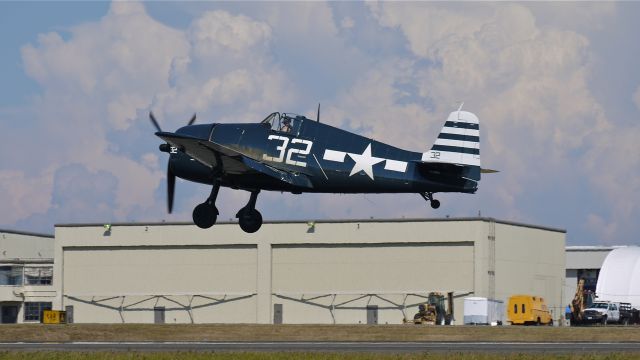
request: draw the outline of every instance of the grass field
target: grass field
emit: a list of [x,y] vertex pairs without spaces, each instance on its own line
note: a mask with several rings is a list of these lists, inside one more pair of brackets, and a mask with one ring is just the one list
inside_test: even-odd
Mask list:
[[508,326],[500,327],[383,325],[223,325],[219,324],[191,325],[105,324],[80,324],[58,325],[20,324],[20,325],[0,325],[0,342],[24,341],[45,342],[89,341],[502,341],[525,342],[562,342],[573,341],[596,342],[640,342],[640,326],[625,327],[608,326],[604,327],[524,327]]
[[[476,327],[460,326],[444,327],[401,325],[223,325],[216,324],[198,325],[85,324],[52,325],[29,324],[25,325],[0,325],[0,342],[130,341],[498,341],[521,342],[560,342],[573,341],[596,342],[640,342],[640,327],[594,327],[572,328],[536,327]],[[411,360],[416,359],[439,360],[449,359],[476,360],[510,359],[523,360],[623,360],[640,359],[640,354],[613,353],[609,354],[502,354],[471,353],[423,354],[416,353],[400,354],[314,353],[228,353],[182,352],[27,352],[0,352],[0,360],[153,360],[188,359],[201,360],[208,359],[221,360],[232,359],[249,360],[260,359],[279,360],[306,359],[315,360],[326,359],[365,360]]]
[[207,359],[218,360],[229,360],[233,359],[250,360],[264,359],[269,360],[286,360],[297,359],[320,360],[363,360],[367,359],[376,360],[415,360],[419,359],[432,360],[446,360],[450,359],[471,360],[500,360],[504,359],[525,360],[625,360],[638,359],[638,355],[632,354],[612,354],[600,355],[596,354],[580,355],[555,355],[543,354],[539,355],[517,354],[380,354],[347,354],[325,353],[191,353],[187,352],[175,353],[124,353],[104,352],[88,353],[66,352],[6,352],[0,354],[0,360],[116,360],[203,360]]

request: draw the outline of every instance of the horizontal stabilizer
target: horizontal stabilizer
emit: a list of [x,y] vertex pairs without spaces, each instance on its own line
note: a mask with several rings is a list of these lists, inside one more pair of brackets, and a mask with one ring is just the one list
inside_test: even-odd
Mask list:
[[414,161],[419,172],[425,176],[440,176],[449,177],[464,178],[477,181],[480,180],[480,167],[478,166],[445,162],[419,161]]

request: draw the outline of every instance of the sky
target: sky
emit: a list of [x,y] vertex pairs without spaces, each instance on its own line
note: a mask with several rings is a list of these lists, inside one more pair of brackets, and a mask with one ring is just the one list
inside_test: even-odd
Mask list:
[[[210,187],[178,180],[173,214],[166,214],[166,155],[156,148],[161,144],[147,116],[153,110],[164,131],[172,131],[184,125],[195,112],[199,122],[257,122],[273,111],[300,113],[313,119],[318,102],[322,104],[322,121],[412,151],[428,151],[449,113],[460,106],[480,117],[482,166],[501,171],[482,177],[477,194],[436,194],[443,205],[435,211],[417,194],[389,195],[294,194],[261,192],[257,205],[266,220],[294,220],[472,217],[480,216],[566,229],[568,245],[640,245],[640,40],[640,2],[498,2],[164,2],[0,2],[0,228],[53,233],[55,223],[190,221],[192,208],[207,198]],[[249,199],[248,192],[222,189],[218,198],[219,220],[230,220]]]

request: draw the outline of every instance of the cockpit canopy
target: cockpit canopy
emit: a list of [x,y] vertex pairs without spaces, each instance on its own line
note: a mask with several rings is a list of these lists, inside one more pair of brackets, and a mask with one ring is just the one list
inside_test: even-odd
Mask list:
[[274,131],[296,134],[298,133],[302,124],[303,120],[308,120],[305,116],[289,113],[284,113],[274,112],[265,118],[261,123],[267,125]]

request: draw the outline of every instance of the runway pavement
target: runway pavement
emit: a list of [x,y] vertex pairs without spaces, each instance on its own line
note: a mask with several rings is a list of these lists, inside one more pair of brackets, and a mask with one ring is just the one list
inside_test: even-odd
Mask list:
[[136,351],[145,352],[168,351],[244,352],[363,352],[386,353],[427,352],[452,352],[525,353],[577,353],[640,352],[640,343],[578,343],[574,342],[554,343],[478,342],[76,342],[54,343],[0,343],[0,351]]

